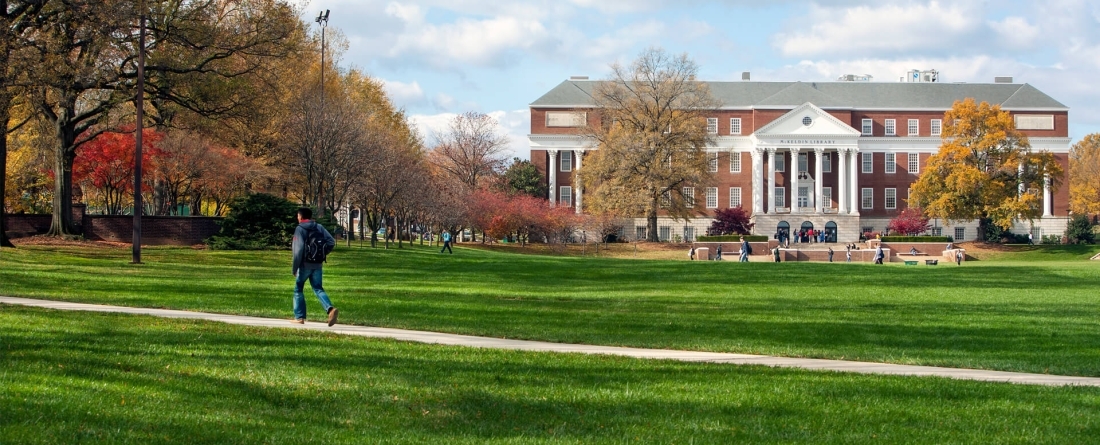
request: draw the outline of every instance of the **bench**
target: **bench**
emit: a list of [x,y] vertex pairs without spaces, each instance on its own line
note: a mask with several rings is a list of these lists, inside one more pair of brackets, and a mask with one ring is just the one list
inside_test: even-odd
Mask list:
[[918,263],[918,261],[905,261],[905,265],[910,266],[916,266]]
[[938,260],[936,259],[927,259],[929,260],[925,260],[925,264],[931,266],[937,265],[938,264]]

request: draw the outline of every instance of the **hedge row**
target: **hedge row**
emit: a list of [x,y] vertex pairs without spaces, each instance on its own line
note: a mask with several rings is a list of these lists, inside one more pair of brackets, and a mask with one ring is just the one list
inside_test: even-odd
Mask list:
[[769,240],[769,237],[765,235],[721,235],[722,236],[700,236],[695,240],[698,242],[739,242],[741,236],[743,236],[747,241],[754,242],[765,242]]
[[953,237],[947,236],[883,236],[879,239],[884,242],[929,242],[936,243],[953,242]]

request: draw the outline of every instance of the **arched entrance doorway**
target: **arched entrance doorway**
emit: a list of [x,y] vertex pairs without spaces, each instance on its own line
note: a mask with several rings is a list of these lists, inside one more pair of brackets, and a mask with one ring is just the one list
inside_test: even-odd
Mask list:
[[826,242],[831,243],[837,243],[837,227],[836,222],[828,221],[825,226]]
[[784,221],[780,221],[777,226],[777,230],[775,235],[776,239],[782,243],[789,239],[790,233],[790,226],[788,222]]
[[801,225],[799,232],[802,238],[801,237],[799,241],[803,243],[811,242],[810,236],[810,232],[814,229],[813,223],[809,221],[804,221]]

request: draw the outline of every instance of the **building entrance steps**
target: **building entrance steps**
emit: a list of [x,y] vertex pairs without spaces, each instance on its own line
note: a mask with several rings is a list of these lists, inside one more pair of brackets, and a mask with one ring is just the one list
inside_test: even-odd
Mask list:
[[59,310],[122,313],[170,318],[197,319],[241,325],[289,329],[304,329],[375,338],[384,338],[423,343],[524,351],[617,355],[638,358],[778,367],[867,374],[913,376],[931,376],[967,380],[1052,386],[1100,386],[1100,378],[937,367],[819,359],[790,358],[743,354],[616,347],[515,340],[452,334],[339,324],[329,327],[320,321],[294,325],[285,319],[276,319],[174,310],[76,303],[0,296],[0,304],[18,305]]

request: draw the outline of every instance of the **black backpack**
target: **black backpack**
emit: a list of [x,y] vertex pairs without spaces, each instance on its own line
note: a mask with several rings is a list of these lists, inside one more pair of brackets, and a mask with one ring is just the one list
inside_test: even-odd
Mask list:
[[747,248],[747,253],[751,255],[752,253],[753,255],[753,250],[750,242],[746,244]]
[[322,263],[326,261],[328,252],[328,248],[326,240],[320,229],[315,226],[314,228],[305,230],[306,235],[304,241],[304,261],[310,263]]

